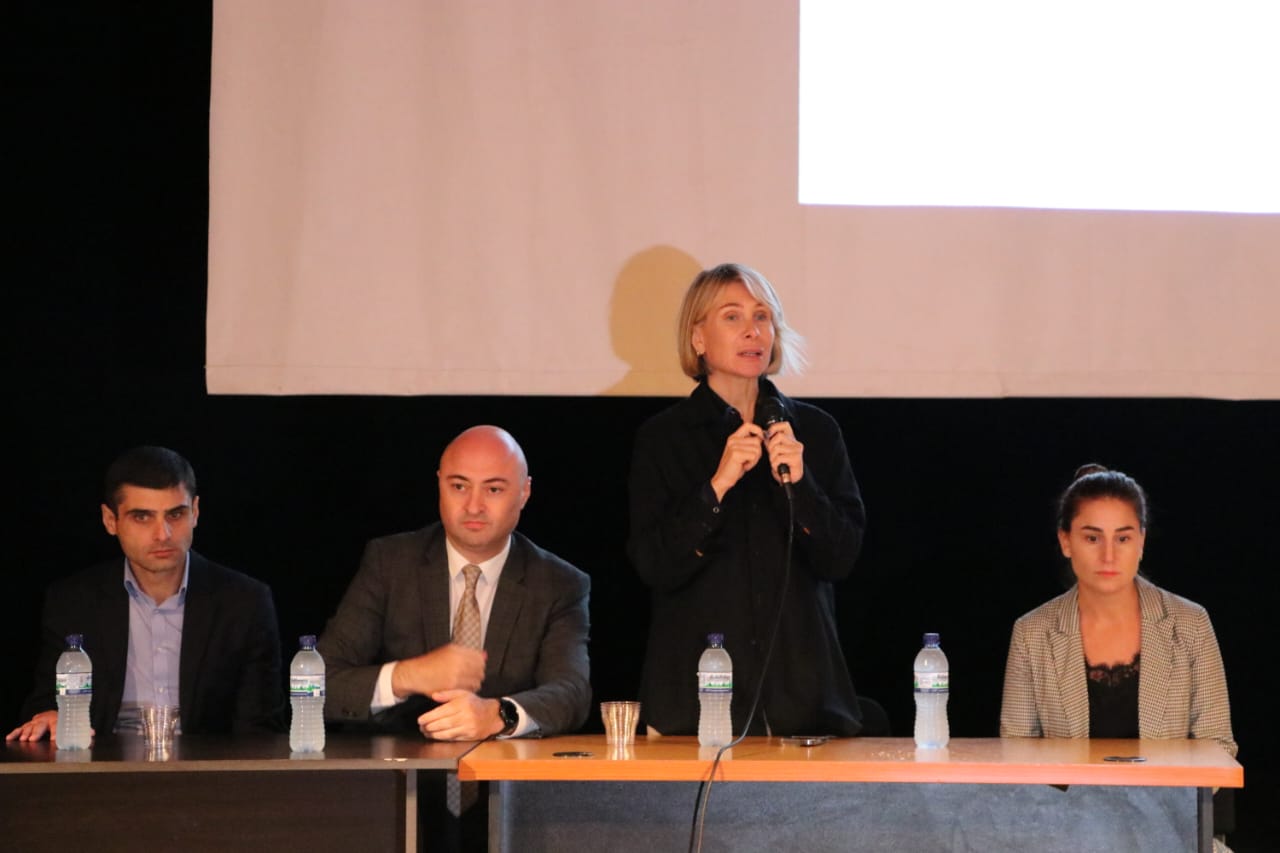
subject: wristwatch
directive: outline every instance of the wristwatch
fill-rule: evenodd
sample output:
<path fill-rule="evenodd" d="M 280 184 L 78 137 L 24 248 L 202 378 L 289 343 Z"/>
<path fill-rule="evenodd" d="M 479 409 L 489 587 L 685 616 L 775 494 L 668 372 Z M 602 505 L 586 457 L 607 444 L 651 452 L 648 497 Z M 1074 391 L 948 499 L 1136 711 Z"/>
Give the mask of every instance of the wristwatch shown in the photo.
<path fill-rule="evenodd" d="M 511 700 L 504 697 L 499 700 L 499 715 L 503 723 L 504 727 L 497 735 L 504 736 L 509 734 L 517 728 L 519 721 L 519 716 L 516 704 Z"/>

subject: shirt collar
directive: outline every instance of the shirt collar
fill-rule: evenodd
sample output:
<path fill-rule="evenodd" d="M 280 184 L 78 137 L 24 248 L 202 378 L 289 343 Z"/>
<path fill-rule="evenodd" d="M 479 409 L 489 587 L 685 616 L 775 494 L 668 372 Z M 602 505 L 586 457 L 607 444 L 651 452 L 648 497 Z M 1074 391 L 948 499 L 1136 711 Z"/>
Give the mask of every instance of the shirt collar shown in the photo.
<path fill-rule="evenodd" d="M 481 569 L 481 573 L 487 582 L 496 584 L 510 552 L 512 539 L 509 535 L 506 543 L 501 551 L 493 557 L 485 561 L 475 564 Z M 446 535 L 445 541 L 449 572 L 450 578 L 455 578 L 460 576 L 464 567 L 473 563 L 458 551 Z"/>
<path fill-rule="evenodd" d="M 710 388 L 709 383 L 704 379 L 698 383 L 690 398 L 693 404 L 692 415 L 695 423 L 718 424 L 724 427 L 726 436 L 743 424 L 741 414 Z M 762 377 L 759 381 L 759 398 L 772 397 L 778 400 L 790 419 L 794 421 L 795 414 L 793 402 L 780 392 L 770 380 Z"/>
<path fill-rule="evenodd" d="M 134 598 L 144 598 L 151 600 L 149 596 L 138 585 L 127 556 L 124 560 L 124 585 L 127 593 Z M 189 581 L 190 551 L 185 554 L 184 572 L 182 581 L 175 597 L 176 603 L 180 606 L 184 605 Z"/>

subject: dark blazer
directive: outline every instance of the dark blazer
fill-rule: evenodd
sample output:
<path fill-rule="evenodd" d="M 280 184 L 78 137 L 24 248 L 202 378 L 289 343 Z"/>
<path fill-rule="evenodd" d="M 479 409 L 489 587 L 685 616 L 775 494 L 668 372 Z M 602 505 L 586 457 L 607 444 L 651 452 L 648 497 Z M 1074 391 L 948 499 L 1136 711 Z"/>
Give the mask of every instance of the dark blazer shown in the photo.
<path fill-rule="evenodd" d="M 1213 738 L 1234 756 L 1237 748 L 1232 734 L 1227 687 L 1221 654 L 1206 610 L 1200 606 L 1137 577 L 1141 615 L 1141 664 L 1139 676 L 1139 731 L 1142 738 Z M 1005 675 L 1000 732 L 1004 737 L 1089 737 L 1089 704 L 1086 679 L 1086 663 L 1079 626 L 1078 591 L 1075 587 L 1018 619 L 1014 626 Z"/>
<path fill-rule="evenodd" d="M 277 620 L 270 589 L 261 582 L 210 561 L 192 551 L 190 561 L 179 665 L 179 700 L 182 732 L 189 734 L 282 730 L 284 690 Z M 23 720 L 43 711 L 55 710 L 54 669 L 68 633 L 84 634 L 84 648 L 93 663 L 92 725 L 99 735 L 113 731 L 123 697 L 128 649 L 128 596 L 123 583 L 123 557 L 96 566 L 54 583 L 47 591 L 42 620 L 42 644 L 36 671 L 36 687 L 24 705 Z"/>
<path fill-rule="evenodd" d="M 414 657 L 451 642 L 448 564 L 443 528 L 437 523 L 420 530 L 374 539 L 368 543 L 359 569 L 317 646 L 327 667 L 326 717 L 335 721 L 372 724 L 380 728 L 416 729 L 416 717 L 435 705 L 419 697 L 371 720 L 370 704 L 382 664 Z M 587 646 L 590 577 L 516 532 L 497 587 L 485 633 L 486 671 L 479 695 L 488 698 L 511 697 L 538 723 L 543 736 L 577 729 L 587 718 L 591 695 Z"/>
<path fill-rule="evenodd" d="M 751 732 L 763 735 L 766 721 L 773 734 L 830 734 L 851 737 L 862 730 L 859 706 L 837 632 L 833 583 L 849 577 L 861 547 L 865 522 L 864 507 L 838 424 L 821 409 L 783 397 L 768 380 L 761 380 L 760 395 L 778 398 L 804 448 L 804 474 L 794 485 L 794 543 L 790 576 L 782 595 L 788 540 L 788 507 L 784 490 L 772 479 L 767 463 L 756 465 L 717 503 L 709 482 L 721 458 L 727 436 L 742 424 L 741 416 L 702 381 L 688 398 L 648 420 L 637 432 L 629 484 L 631 524 L 628 553 L 642 581 L 651 589 L 652 609 L 640 694 L 643 720 L 665 735 L 688 735 L 696 732 L 699 712 L 695 674 L 709 632 L 723 633 L 734 667 L 733 732 L 740 733 L 761 680 L 772 624 L 780 618 L 777 639 Z"/>

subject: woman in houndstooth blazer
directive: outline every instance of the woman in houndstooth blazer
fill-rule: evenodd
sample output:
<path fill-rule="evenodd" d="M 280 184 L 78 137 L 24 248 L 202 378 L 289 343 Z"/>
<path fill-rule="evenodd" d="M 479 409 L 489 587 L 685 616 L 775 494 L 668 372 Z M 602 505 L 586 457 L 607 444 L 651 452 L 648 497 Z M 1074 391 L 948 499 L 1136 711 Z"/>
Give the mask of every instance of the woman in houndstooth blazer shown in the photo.
<path fill-rule="evenodd" d="M 1147 514 L 1146 495 L 1132 477 L 1097 466 L 1083 466 L 1059 501 L 1059 542 L 1077 583 L 1067 592 L 1019 618 L 1014 625 L 1006 670 L 1001 717 L 1001 736 L 1076 737 L 1213 738 L 1235 756 L 1225 672 L 1214 632 L 1205 608 L 1159 588 L 1137 575 L 1145 538 Z"/>

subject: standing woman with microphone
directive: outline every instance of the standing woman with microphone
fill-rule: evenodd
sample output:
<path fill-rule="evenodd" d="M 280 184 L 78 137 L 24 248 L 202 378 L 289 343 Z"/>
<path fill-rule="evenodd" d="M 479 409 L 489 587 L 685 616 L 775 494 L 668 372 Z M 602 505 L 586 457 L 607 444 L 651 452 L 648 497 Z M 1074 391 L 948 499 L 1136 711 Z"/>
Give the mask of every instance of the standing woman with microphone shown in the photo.
<path fill-rule="evenodd" d="M 865 526 L 864 508 L 838 424 L 821 409 L 785 398 L 765 376 L 800 365 L 799 338 L 786 323 L 776 292 L 760 273 L 740 264 L 723 264 L 698 274 L 685 294 L 679 318 L 677 348 L 683 371 L 698 383 L 691 396 L 647 421 L 637 432 L 629 485 L 631 525 L 628 552 L 642 580 L 651 588 L 652 610 L 640 695 L 647 724 L 662 735 L 695 734 L 699 712 L 695 675 L 708 633 L 723 633 L 734 664 L 733 733 L 741 734 L 758 688 L 761 702 L 750 733 L 856 735 L 862 727 L 858 703 L 837 634 L 832 582 L 848 577 L 860 550 Z M 774 624 L 778 634 L 767 673 L 763 671 Z"/>

